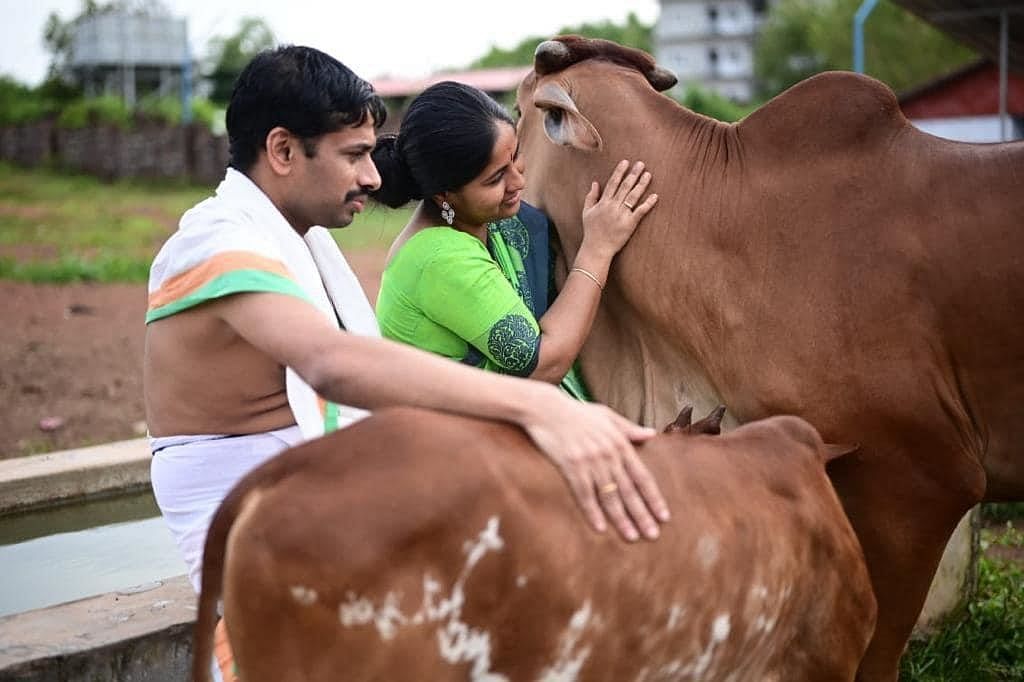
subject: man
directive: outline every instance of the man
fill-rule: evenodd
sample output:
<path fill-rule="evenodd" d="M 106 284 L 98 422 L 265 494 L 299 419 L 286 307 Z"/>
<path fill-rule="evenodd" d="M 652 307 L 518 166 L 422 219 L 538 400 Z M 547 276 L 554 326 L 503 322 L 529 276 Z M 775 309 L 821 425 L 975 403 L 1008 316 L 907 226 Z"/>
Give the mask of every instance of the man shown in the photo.
<path fill-rule="evenodd" d="M 487 373 L 380 339 L 369 304 L 333 241 L 320 226 L 348 226 L 380 179 L 369 156 L 387 112 L 371 86 L 329 55 L 307 47 L 288 46 L 258 54 L 239 77 L 226 115 L 232 161 L 215 195 L 191 209 L 155 259 L 151 272 L 144 367 L 146 411 L 153 451 L 152 480 L 157 502 L 185 559 L 193 586 L 199 591 L 203 544 L 210 518 L 229 489 L 248 471 L 286 447 L 358 419 L 358 408 L 410 405 L 509 421 L 521 426 L 562 472 L 592 526 L 601 532 L 609 519 L 626 539 L 655 538 L 669 513 L 658 488 L 630 444 L 652 434 L 601 406 L 578 403 L 546 384 Z"/>

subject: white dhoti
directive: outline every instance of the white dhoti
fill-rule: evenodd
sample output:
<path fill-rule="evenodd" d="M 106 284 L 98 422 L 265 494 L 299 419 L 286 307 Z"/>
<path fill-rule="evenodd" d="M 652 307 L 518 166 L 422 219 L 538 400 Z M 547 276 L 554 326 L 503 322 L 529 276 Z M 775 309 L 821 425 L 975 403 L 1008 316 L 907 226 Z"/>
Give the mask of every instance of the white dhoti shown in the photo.
<path fill-rule="evenodd" d="M 297 425 L 261 434 L 234 436 L 203 435 L 150 438 L 153 455 L 151 465 L 151 480 L 156 501 L 186 564 L 190 581 L 196 592 L 200 593 L 202 560 L 207 531 L 213 515 L 227 494 L 242 477 L 271 457 L 304 440 Z"/>

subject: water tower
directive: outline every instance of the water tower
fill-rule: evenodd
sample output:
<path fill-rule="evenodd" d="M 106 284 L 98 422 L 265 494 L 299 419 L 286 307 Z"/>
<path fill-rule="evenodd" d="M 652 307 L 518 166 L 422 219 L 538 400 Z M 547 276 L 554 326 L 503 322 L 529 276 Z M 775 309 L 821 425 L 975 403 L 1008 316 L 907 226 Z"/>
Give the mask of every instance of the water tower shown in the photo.
<path fill-rule="evenodd" d="M 129 106 L 134 106 L 138 97 L 153 94 L 160 96 L 173 96 L 180 93 L 186 105 L 191 98 L 193 61 L 188 43 L 187 22 L 184 18 L 112 11 L 81 18 L 74 27 L 69 67 L 87 95 L 120 95 Z M 184 106 L 182 111 L 189 112 L 190 106 Z"/>

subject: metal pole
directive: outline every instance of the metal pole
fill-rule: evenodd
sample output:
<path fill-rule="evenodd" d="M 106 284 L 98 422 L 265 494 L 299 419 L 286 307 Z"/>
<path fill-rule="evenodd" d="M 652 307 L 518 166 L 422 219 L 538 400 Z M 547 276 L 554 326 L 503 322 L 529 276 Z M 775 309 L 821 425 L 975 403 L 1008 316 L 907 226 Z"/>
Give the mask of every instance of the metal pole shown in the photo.
<path fill-rule="evenodd" d="M 181 94 L 182 100 L 182 123 L 188 125 L 192 120 L 192 62 L 188 40 L 188 28 L 187 20 L 182 20 L 184 24 L 184 52 L 182 66 L 182 78 L 181 82 L 182 88 Z"/>
<path fill-rule="evenodd" d="M 853 28 L 854 32 L 853 42 L 854 56 L 853 54 L 854 70 L 858 73 L 864 73 L 864 49 L 863 26 L 866 20 L 877 4 L 879 0 L 863 0 L 855 15 Z"/>
<path fill-rule="evenodd" d="M 1007 81 L 1008 61 L 1008 11 L 1004 8 L 1000 13 L 1000 44 L 999 67 L 999 108 L 1001 139 L 1004 143 L 1009 140 L 1009 120 L 1007 112 L 1007 97 L 1008 85 Z"/>

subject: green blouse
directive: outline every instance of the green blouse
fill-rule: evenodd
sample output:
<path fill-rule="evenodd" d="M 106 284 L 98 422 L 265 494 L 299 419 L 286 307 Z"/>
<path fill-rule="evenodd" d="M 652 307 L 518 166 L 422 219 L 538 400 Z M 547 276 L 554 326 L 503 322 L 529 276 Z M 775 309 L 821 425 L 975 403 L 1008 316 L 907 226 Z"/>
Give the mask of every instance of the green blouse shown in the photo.
<path fill-rule="evenodd" d="M 511 218 L 489 226 L 488 245 L 471 235 L 446 226 L 426 228 L 414 235 L 399 249 L 383 272 L 376 312 L 383 336 L 483 369 L 519 376 L 528 376 L 536 369 L 540 348 L 540 329 L 533 310 L 540 304 L 535 288 L 548 286 L 546 275 L 540 282 L 529 274 L 527 264 L 537 260 L 526 253 L 532 246 L 524 224 L 517 218 Z M 578 399 L 588 400 L 589 396 L 575 365 L 562 383 L 563 389 Z"/>

